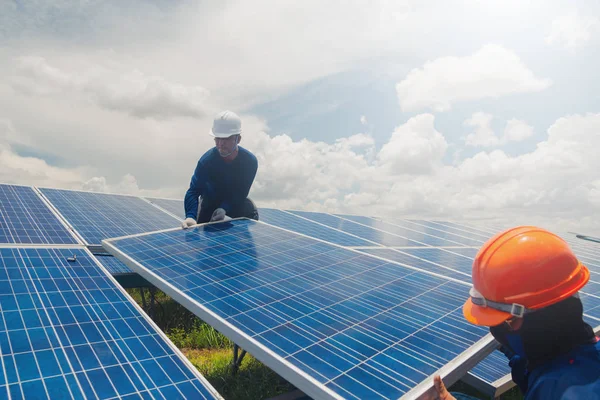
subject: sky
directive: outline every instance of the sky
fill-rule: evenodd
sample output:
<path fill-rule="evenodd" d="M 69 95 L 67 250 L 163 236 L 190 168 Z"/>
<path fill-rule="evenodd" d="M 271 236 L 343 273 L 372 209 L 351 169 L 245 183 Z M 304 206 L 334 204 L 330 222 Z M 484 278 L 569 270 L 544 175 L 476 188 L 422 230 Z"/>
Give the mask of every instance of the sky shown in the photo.
<path fill-rule="evenodd" d="M 214 115 L 225 108 L 237 112 L 243 120 L 241 146 L 255 153 L 260 168 L 250 193 L 258 206 L 387 217 L 442 219 L 503 226 L 531 224 L 562 232 L 571 231 L 600 236 L 600 78 L 600 5 L 597 1 L 447 0 L 248 1 L 140 0 L 0 0 L 0 182 L 183 199 L 198 158 L 214 144 L 208 133 Z"/>

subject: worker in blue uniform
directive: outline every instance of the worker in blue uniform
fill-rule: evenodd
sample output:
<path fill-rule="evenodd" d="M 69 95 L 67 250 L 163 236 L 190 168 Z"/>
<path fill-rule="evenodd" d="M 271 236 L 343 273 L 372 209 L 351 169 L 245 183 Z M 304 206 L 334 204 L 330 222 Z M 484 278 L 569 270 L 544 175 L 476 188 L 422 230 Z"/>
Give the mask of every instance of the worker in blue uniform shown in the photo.
<path fill-rule="evenodd" d="M 257 158 L 248 150 L 239 146 L 242 132 L 241 125 L 241 119 L 233 111 L 223 111 L 215 116 L 210 134 L 215 139 L 215 146 L 206 152 L 200 159 L 197 164 L 184 200 L 185 220 L 181 223 L 184 229 L 188 228 L 199 223 L 219 221 L 240 217 L 245 217 L 258 220 L 258 211 L 253 201 L 247 197 L 256 175 L 258 167 Z"/>
<path fill-rule="evenodd" d="M 579 292 L 590 279 L 590 272 L 576 257 L 563 239 L 543 229 L 529 226 L 522 226 L 507 230 L 496 235 L 483 245 L 474 259 L 472 274 L 473 287 L 463 309 L 464 316 L 470 323 L 489 327 L 491 333 L 501 346 L 501 350 L 508 358 L 513 380 L 520 389 L 526 400 L 600 400 L 600 342 L 593 330 L 583 319 L 583 308 Z M 439 376 L 434 376 L 434 398 L 443 400 L 464 399 L 472 398 L 463 394 L 448 392 Z"/>

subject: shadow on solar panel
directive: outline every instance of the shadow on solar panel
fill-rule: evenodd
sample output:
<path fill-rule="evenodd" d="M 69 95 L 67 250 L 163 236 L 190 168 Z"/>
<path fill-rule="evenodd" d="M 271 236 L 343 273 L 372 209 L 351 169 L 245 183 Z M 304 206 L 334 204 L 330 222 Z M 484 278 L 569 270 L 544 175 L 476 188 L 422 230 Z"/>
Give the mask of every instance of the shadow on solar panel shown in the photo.
<path fill-rule="evenodd" d="M 225 223 L 204 225 L 188 230 L 177 229 L 105 240 L 103 246 L 130 267 L 310 396 L 315 398 L 350 399 L 415 397 L 431 388 L 433 374 L 438 372 L 450 382 L 457 381 L 495 346 L 487 330 L 467 323 L 462 316 L 462 304 L 468 293 L 468 285 L 268 225 L 264 223 L 241 219 Z"/>

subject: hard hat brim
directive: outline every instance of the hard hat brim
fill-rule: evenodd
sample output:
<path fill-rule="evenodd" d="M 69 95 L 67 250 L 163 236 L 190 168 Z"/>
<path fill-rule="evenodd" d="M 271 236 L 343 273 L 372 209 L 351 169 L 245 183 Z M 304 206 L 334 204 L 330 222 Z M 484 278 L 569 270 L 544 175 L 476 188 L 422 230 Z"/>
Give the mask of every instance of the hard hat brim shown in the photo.
<path fill-rule="evenodd" d="M 467 321 L 475 325 L 486 326 L 495 326 L 500 324 L 512 317 L 510 313 L 505 312 L 486 307 L 479 306 L 473 303 L 469 297 L 463 306 L 463 314 Z"/>
<path fill-rule="evenodd" d="M 233 131 L 235 132 L 219 133 L 214 133 L 212 129 L 209 131 L 209 135 L 213 137 L 220 138 L 227 138 L 236 135 L 241 135 L 242 131 L 241 130 Z"/>

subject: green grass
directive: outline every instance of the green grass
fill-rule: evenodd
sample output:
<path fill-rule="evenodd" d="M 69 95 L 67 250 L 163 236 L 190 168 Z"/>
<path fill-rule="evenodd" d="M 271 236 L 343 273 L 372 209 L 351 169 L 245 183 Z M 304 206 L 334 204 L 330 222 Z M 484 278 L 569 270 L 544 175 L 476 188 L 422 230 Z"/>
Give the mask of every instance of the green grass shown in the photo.
<path fill-rule="evenodd" d="M 237 374 L 233 375 L 230 366 L 233 356 L 232 348 L 234 344 L 223 335 L 211 327 L 161 291 L 155 290 L 156 307 L 152 310 L 145 309 L 159 327 L 207 379 L 226 400 L 260 400 L 272 397 L 295 390 L 295 387 L 249 354 L 245 356 Z M 483 399 L 490 399 L 466 384 L 459 382 L 452 386 L 449 390 L 468 394 Z M 501 396 L 500 400 L 519 400 L 524 399 L 516 387 Z M 142 298 L 139 289 L 126 289 L 137 303 L 142 305 Z M 144 289 L 144 296 L 148 306 L 150 297 L 149 289 Z"/>
<path fill-rule="evenodd" d="M 295 387 L 280 377 L 270 369 L 248 354 L 244 358 L 237 374 L 233 376 L 230 366 L 232 358 L 232 352 L 228 349 L 198 350 L 184 349 L 183 352 L 197 369 L 202 373 L 222 396 L 228 400 L 265 399 L 294 390 Z"/>

